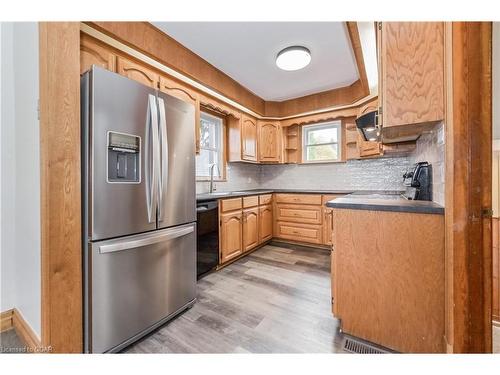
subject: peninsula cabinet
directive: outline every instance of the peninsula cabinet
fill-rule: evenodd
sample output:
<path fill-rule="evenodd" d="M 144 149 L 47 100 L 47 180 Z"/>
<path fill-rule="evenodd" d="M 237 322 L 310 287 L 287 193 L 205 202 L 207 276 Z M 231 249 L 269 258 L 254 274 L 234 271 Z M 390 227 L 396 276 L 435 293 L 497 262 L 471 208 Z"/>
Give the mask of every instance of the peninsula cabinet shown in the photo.
<path fill-rule="evenodd" d="M 333 208 L 332 253 L 331 259 L 332 295 L 332 312 L 341 322 L 341 328 L 344 333 L 375 343 L 399 352 L 410 353 L 441 353 L 445 351 L 444 337 L 445 329 L 445 268 L 444 245 L 444 215 L 437 214 L 362 210 Z"/>
<path fill-rule="evenodd" d="M 258 121 L 258 140 L 259 162 L 264 163 L 279 163 L 282 159 L 281 155 L 282 153 L 282 139 L 281 130 L 279 122 Z"/>
<path fill-rule="evenodd" d="M 392 143 L 416 140 L 422 132 L 431 128 L 437 123 L 444 119 L 444 22 L 383 22 L 378 24 L 379 90 L 379 120 L 382 126 L 382 143 Z"/>

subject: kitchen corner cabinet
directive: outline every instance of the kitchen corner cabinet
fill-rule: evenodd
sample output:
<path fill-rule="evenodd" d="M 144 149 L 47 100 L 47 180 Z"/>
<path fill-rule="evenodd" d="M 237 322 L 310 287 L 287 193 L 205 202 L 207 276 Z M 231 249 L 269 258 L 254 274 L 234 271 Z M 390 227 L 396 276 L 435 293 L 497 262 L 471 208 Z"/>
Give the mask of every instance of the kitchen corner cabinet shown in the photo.
<path fill-rule="evenodd" d="M 253 162 L 254 163 L 258 161 L 258 151 L 257 140 L 258 136 L 257 121 L 255 118 L 240 113 L 239 119 L 233 116 L 228 116 L 228 125 L 227 123 L 228 131 L 228 161 L 232 162 L 239 161 Z"/>
<path fill-rule="evenodd" d="M 236 257 L 242 254 L 242 237 L 243 233 L 242 224 L 242 210 L 226 213 L 220 215 L 220 263 L 224 263 L 231 259 Z"/>
<path fill-rule="evenodd" d="M 259 242 L 259 207 L 253 207 L 255 208 L 243 209 L 243 251 L 245 252 L 250 250 L 258 246 Z"/>
<path fill-rule="evenodd" d="M 444 22 L 383 22 L 378 24 L 379 86 L 379 112 L 382 129 L 382 139 L 384 143 L 391 143 L 415 140 L 423 132 L 444 119 Z"/>
<path fill-rule="evenodd" d="M 159 85 L 160 91 L 164 92 L 177 98 L 189 103 L 193 104 L 195 109 L 195 122 L 194 126 L 195 136 L 195 150 L 198 155 L 200 151 L 200 99 L 198 94 L 180 83 L 170 78 L 164 76 L 160 76 Z"/>
<path fill-rule="evenodd" d="M 282 139 L 281 130 L 279 122 L 258 121 L 258 140 L 259 162 L 264 163 L 279 163 L 282 159 Z"/>

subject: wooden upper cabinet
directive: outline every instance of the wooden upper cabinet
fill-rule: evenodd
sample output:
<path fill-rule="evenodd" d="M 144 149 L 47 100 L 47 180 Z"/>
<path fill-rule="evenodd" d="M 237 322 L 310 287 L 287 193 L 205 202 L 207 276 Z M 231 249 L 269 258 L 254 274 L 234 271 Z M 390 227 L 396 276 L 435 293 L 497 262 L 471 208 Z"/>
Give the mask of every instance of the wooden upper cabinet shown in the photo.
<path fill-rule="evenodd" d="M 381 121 L 383 127 L 382 134 L 383 140 L 403 141 L 416 139 L 425 129 L 425 125 L 430 126 L 444 119 L 444 24 L 440 22 L 384 22 L 379 24 L 378 30 L 379 48 L 379 98 L 382 112 Z"/>
<path fill-rule="evenodd" d="M 259 207 L 253 207 L 255 208 L 243 209 L 243 252 L 248 251 L 256 247 L 259 243 Z"/>
<path fill-rule="evenodd" d="M 258 121 L 258 139 L 259 161 L 262 162 L 278 163 L 282 160 L 281 156 L 281 152 L 282 148 L 281 145 L 282 141 L 281 130 L 279 122 Z"/>
<path fill-rule="evenodd" d="M 243 114 L 241 124 L 241 130 L 242 160 L 251 161 L 258 161 L 257 148 L 257 122 L 255 118 L 250 117 Z"/>
<path fill-rule="evenodd" d="M 220 263 L 224 263 L 233 258 L 243 253 L 242 252 L 242 210 L 232 212 L 223 214 L 220 215 Z"/>
<path fill-rule="evenodd" d="M 129 60 L 120 56 L 117 60 L 117 72 L 121 75 L 134 80 L 138 82 L 156 89 L 159 85 L 160 77 L 158 73 L 142 64 L 131 60 Z"/>
<path fill-rule="evenodd" d="M 159 90 L 180 99 L 186 102 L 193 104 L 195 109 L 195 122 L 194 126 L 196 146 L 196 153 L 198 154 L 200 150 L 200 99 L 198 93 L 190 89 L 178 82 L 173 79 L 164 76 L 160 76 L 159 83 Z"/>
<path fill-rule="evenodd" d="M 259 207 L 259 244 L 269 240 L 273 238 L 273 206 L 270 204 Z"/>
<path fill-rule="evenodd" d="M 94 39 L 85 34 L 81 34 L 80 47 L 80 73 L 83 73 L 90 69 L 92 65 L 96 65 L 108 70 L 115 72 L 116 68 L 116 55 L 110 51 L 110 49 Z"/>

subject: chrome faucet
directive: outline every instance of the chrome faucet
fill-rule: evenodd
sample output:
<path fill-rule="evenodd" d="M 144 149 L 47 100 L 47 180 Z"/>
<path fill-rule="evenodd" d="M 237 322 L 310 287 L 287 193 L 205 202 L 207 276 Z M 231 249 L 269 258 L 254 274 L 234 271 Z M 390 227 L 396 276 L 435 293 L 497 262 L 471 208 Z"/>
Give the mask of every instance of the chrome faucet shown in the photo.
<path fill-rule="evenodd" d="M 210 177 L 209 192 L 210 194 L 214 192 L 214 167 L 217 167 L 218 172 L 220 173 L 219 167 L 218 167 L 217 163 L 213 163 L 209 165 Z"/>

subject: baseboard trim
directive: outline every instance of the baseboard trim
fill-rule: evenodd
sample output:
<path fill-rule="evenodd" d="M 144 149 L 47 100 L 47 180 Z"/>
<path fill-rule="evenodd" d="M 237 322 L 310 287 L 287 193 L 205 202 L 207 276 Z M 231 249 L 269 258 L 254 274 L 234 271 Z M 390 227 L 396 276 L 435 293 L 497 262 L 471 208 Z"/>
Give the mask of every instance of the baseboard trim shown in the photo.
<path fill-rule="evenodd" d="M 36 352 L 41 346 L 40 340 L 29 324 L 25 320 L 20 312 L 15 308 L 1 313 L 1 330 L 2 332 L 11 328 L 14 328 L 21 341 L 30 349 L 30 352 Z"/>

